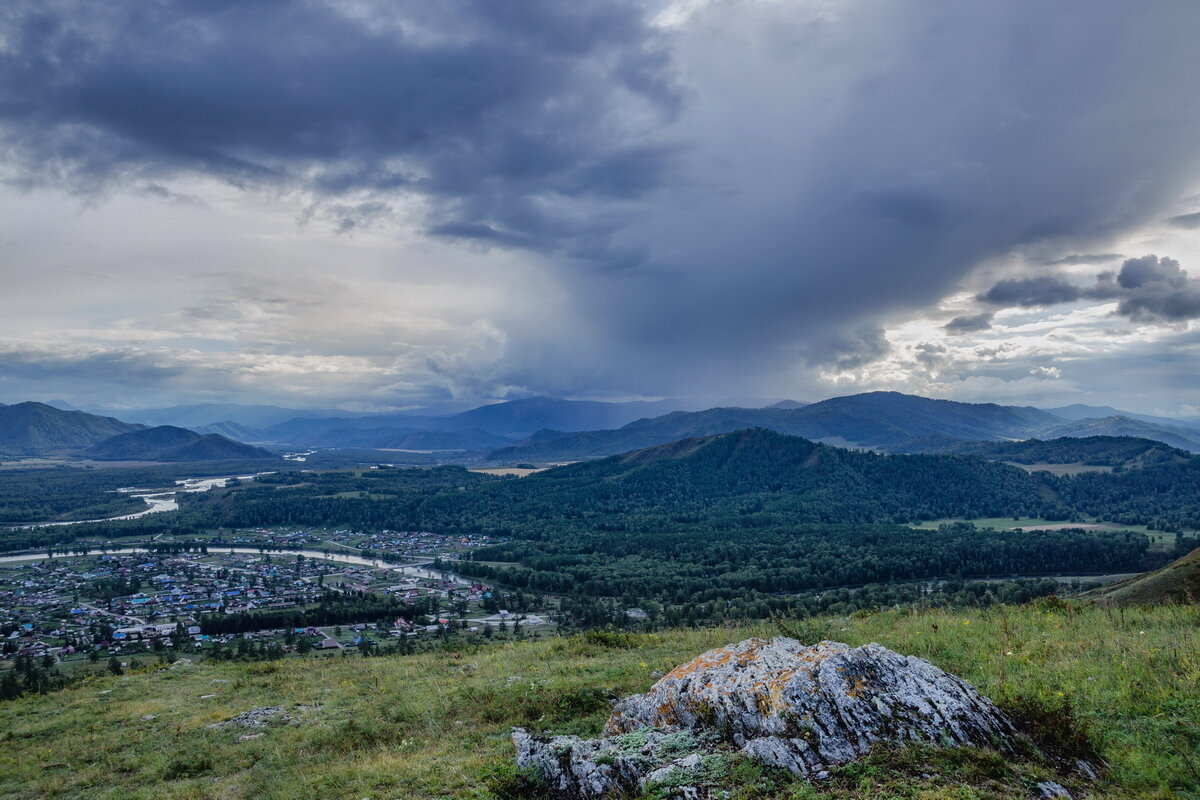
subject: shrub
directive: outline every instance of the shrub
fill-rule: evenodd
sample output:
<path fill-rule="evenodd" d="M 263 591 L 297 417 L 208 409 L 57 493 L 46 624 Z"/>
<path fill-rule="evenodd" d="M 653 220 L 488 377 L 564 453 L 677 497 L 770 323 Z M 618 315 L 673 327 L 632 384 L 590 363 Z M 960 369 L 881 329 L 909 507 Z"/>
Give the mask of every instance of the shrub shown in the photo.
<path fill-rule="evenodd" d="M 996 704 L 1005 712 L 1029 735 L 1036 745 L 1052 757 L 1064 761 L 1084 759 L 1097 764 L 1100 760 L 1087 725 L 1079 716 L 1069 697 L 1065 696 L 1052 700 L 1044 700 L 1033 696 L 1016 695 L 1002 698 Z"/>

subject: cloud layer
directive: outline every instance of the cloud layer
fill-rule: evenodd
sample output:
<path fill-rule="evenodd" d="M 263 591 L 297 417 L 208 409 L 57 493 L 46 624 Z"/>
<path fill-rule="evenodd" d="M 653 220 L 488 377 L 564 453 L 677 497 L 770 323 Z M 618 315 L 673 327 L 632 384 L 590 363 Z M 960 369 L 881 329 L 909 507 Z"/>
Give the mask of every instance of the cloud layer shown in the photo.
<path fill-rule="evenodd" d="M 717 397 L 741 393 L 813 396 L 851 388 L 938 388 L 970 337 L 1012 333 L 1005 315 L 1074 303 L 1110 304 L 1128 322 L 1183 324 L 1200 314 L 1196 286 L 1178 262 L 1186 253 L 1126 260 L 1118 271 L 1085 280 L 1125 252 L 1149 252 L 1141 232 L 1155 226 L 1189 235 L 1200 168 L 1200 121 L 1182 101 L 1198 89 L 1200 5 L 1168 2 L 1149 11 L 1112 0 L 1086 4 L 918 2 L 549 2 L 306 0 L 261 2 L 17 0 L 0 9 L 0 141 L 18 234 L 0 244 L 9 285 L 31 287 L 12 305 L 0 373 L 8 397 L 44 382 L 57 395 L 84 387 L 126 403 L 139 382 L 176 397 L 206 386 L 239 396 L 392 404 L 525 393 Z M 958 344 L 905 351 L 903 325 L 921 319 Z M 38 294 L 29 270 L 80 269 L 96 277 Z M 1031 363 L 987 376 L 1013 382 L 1059 380 Z M 947 313 L 938 304 L 975 283 L 980 272 L 1002 272 Z M 103 232 L 76 221 L 81 201 L 92 216 L 123 208 Z"/>

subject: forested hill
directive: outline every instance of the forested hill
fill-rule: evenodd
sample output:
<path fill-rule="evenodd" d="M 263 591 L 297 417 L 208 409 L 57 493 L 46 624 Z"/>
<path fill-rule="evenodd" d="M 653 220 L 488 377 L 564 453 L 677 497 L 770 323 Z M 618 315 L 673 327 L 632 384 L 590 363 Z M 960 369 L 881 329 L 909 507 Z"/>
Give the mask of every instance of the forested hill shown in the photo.
<path fill-rule="evenodd" d="M 1095 436 L 1118 437 L 1137 437 L 1157 440 L 1171 446 L 1196 452 L 1200 451 L 1200 435 L 1196 430 L 1173 425 L 1155 424 L 1122 416 L 1116 416 L 1100 419 L 1085 419 L 1063 423 L 1043 432 L 1046 437 L 1090 437 Z"/>
<path fill-rule="evenodd" d="M 682 441 L 599 460 L 564 466 L 461 496 L 477 510 L 482 496 L 502 497 L 514 506 L 516 518 L 626 517 L 625 521 L 648 516 L 726 526 L 786 525 L 796 523 L 902 523 L 929 519 L 1025 516 L 1054 520 L 1099 519 L 1172 531 L 1200 530 L 1200 458 L 1151 441 L 1094 439 L 996 445 L 992 456 L 1014 461 L 1068 459 L 1070 463 L 1106 460 L 1144 468 L 1066 476 L 1037 473 L 970 455 L 887 455 L 837 448 L 765 430 L 757 429 Z"/>
<path fill-rule="evenodd" d="M 1158 441 L 1143 438 L 1120 436 L 1090 436 L 1085 438 L 1063 437 L 1047 440 L 1034 439 L 1012 442 L 966 442 L 946 441 L 937 449 L 943 452 L 973 455 L 985 459 L 1008 461 L 1023 464 L 1081 464 L 1090 466 L 1137 467 L 1171 463 L 1182 463 L 1195 458 L 1192 454 Z M 914 452 L 929 452 L 935 449 L 934 442 L 926 441 L 914 444 Z"/>
<path fill-rule="evenodd" d="M 74 450 L 91 446 L 113 436 L 138 430 L 143 426 L 125 423 L 113 418 L 99 416 L 77 411 L 64 411 L 42 403 L 25 402 L 12 405 L 0 407 L 0 455 L 37 455 Z"/>
<path fill-rule="evenodd" d="M 801 524 L 894 523 L 949 517 L 1069 515 L 1056 505 L 1042 477 L 1005 464 L 959 455 L 886 455 L 836 448 L 756 428 L 718 436 L 691 439 L 595 461 L 563 466 L 520 479 L 493 480 L 447 467 L 437 471 L 370 470 L 360 478 L 296 476 L 297 485 L 284 494 L 262 488 L 239 491 L 229 498 L 216 495 L 188 501 L 195 512 L 205 512 L 205 524 L 252 525 L 283 523 L 379 525 L 396 529 L 485 530 L 520 536 L 552 536 L 568 529 L 666 530 L 683 527 L 715 529 L 768 527 Z M 362 500 L 346 496 L 346 492 L 364 492 L 384 499 Z"/>
<path fill-rule="evenodd" d="M 566 465 L 521 478 L 499 479 L 448 466 L 428 470 L 381 468 L 352 473 L 282 472 L 227 491 L 209 492 L 186 498 L 181 525 L 246 527 L 280 524 L 341 525 L 446 532 L 486 532 L 524 538 L 551 538 L 572 531 L 723 531 L 819 525 L 903 524 L 926 520 L 1030 517 L 1058 521 L 1098 520 L 1149 526 L 1156 530 L 1188 531 L 1200 528 L 1200 458 L 1108 473 L 1053 475 L 968 455 L 885 455 L 828 446 L 758 428 L 710 437 L 694 438 L 594 461 Z M 1125 442 L 1085 444 L 1098 457 L 1128 455 Z M 1026 455 L 1049 457 L 1036 449 Z"/>
<path fill-rule="evenodd" d="M 825 523 L 872 522 L 899 522 L 942 517 L 1012 515 L 1044 511 L 1046 504 L 1039 479 L 1008 465 L 954 455 L 889 456 L 832 447 L 762 429 L 751 429 L 717 436 L 689 439 L 591 462 L 582 462 L 536 474 L 519 482 L 490 489 L 518 502 L 542 502 L 544 498 L 598 514 L 618 507 L 672 512 L 692 516 L 711 516 L 719 510 L 742 517 Z"/>

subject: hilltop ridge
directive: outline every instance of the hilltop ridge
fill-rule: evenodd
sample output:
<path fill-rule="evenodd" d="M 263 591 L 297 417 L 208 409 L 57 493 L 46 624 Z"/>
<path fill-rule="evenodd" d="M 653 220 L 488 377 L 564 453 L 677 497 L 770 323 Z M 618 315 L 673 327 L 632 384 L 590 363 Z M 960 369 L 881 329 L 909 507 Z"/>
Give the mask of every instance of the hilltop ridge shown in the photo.
<path fill-rule="evenodd" d="M 1101 603 L 1121 605 L 1173 603 L 1195 603 L 1200 600 L 1200 546 L 1169 564 L 1151 572 L 1123 581 L 1093 592 L 1089 597 Z"/>

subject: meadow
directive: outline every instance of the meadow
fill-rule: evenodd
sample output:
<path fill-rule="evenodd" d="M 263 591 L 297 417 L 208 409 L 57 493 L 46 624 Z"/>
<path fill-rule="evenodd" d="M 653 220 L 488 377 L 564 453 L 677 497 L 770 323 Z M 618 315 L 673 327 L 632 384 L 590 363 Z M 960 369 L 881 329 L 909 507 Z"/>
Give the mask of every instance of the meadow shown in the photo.
<path fill-rule="evenodd" d="M 310 656 L 255 663 L 198 663 L 93 677 L 63 691 L 0 703 L 0 796 L 8 798 L 257 798 L 477 798 L 528 797 L 529 788 L 513 770 L 508 732 L 514 724 L 545 731 L 595 735 L 603 724 L 611 699 L 646 690 L 660 673 L 716 645 L 787 631 L 806 641 L 879 642 L 902 653 L 918 655 L 969 681 L 1032 727 L 1049 745 L 1093 748 L 1109 766 L 1095 788 L 1060 777 L 1060 781 L 1099 798 L 1200 798 L 1200 608 L 1194 604 L 1130 609 L 1080 607 L 1051 599 L 1016 607 L 995 606 L 964 611 L 905 609 L 730 627 L 679 629 L 656 633 L 592 632 L 576 636 L 515 640 L 408 656 Z M 884 752 L 839 770 L 818 789 L 746 763 L 729 776 L 737 798 L 1027 798 L 1033 781 L 1053 776 L 1044 764 L 1010 763 L 989 753 L 909 748 Z M 207 726 L 263 706 L 283 706 L 292 722 L 255 730 Z"/>

